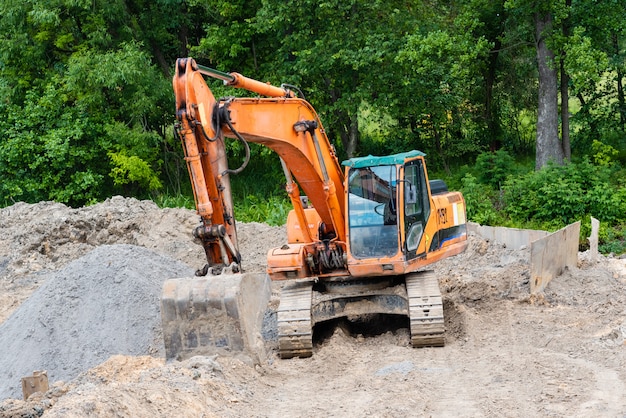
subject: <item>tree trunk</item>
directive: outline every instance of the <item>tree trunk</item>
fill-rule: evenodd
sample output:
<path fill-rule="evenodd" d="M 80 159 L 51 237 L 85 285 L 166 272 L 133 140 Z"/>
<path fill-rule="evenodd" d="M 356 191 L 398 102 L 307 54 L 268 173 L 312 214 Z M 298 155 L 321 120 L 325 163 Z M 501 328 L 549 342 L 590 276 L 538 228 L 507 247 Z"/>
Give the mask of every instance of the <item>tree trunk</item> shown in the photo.
<path fill-rule="evenodd" d="M 621 131 L 624 131 L 626 127 L 626 103 L 624 89 L 622 81 L 624 75 L 618 67 L 617 71 L 617 79 L 618 101 Z"/>
<path fill-rule="evenodd" d="M 337 119 L 338 138 L 340 138 L 342 147 L 345 153 L 347 158 L 351 158 L 355 156 L 357 150 L 360 137 L 358 127 L 358 119 L 357 114 L 351 115 L 344 110 L 338 110 L 334 112 Z"/>
<path fill-rule="evenodd" d="M 499 104 L 497 100 L 494 100 L 494 89 L 498 72 L 499 56 L 500 49 L 502 48 L 502 39 L 505 35 L 505 24 L 507 17 L 505 10 L 505 0 L 499 0 L 494 8 L 495 16 L 490 17 L 491 23 L 485 26 L 487 40 L 493 44 L 488 56 L 487 63 L 487 67 L 485 71 L 485 105 L 484 116 L 490 138 L 489 147 L 491 151 L 495 151 L 501 148 L 503 144 L 503 128 L 501 125 Z"/>
<path fill-rule="evenodd" d="M 333 112 L 337 120 L 336 124 L 342 146 L 347 158 L 352 158 L 356 153 L 360 139 L 360 136 L 358 126 L 358 109 L 352 109 L 353 113 L 343 109 L 337 109 Z M 331 79 L 325 79 L 325 84 L 329 89 L 332 103 L 336 103 L 341 97 L 341 91 L 336 89 L 331 89 Z"/>
<path fill-rule="evenodd" d="M 624 89 L 622 79 L 624 75 L 622 71 L 620 66 L 618 66 L 616 71 L 617 75 L 617 85 L 618 107 L 619 114 L 620 120 L 620 126 L 622 131 L 624 131 L 626 127 L 626 103 Z M 619 55 L 620 51 L 618 35 L 614 33 L 612 36 L 614 49 L 616 55 Z"/>
<path fill-rule="evenodd" d="M 571 160 L 571 150 L 569 126 L 569 93 L 568 89 L 569 81 L 569 77 L 565 69 L 564 63 L 565 57 L 565 51 L 561 50 L 560 71 L 560 83 L 561 105 L 561 129 L 562 147 L 565 160 Z M 569 18 L 565 18 L 562 24 L 562 32 L 564 37 L 567 38 L 570 36 L 570 25 Z M 571 0 L 566 0 L 566 5 L 569 9 L 571 6 Z"/>
<path fill-rule="evenodd" d="M 358 120 L 357 115 L 351 115 L 346 118 L 349 122 L 348 126 L 345 126 L 341 134 L 342 143 L 348 158 L 351 158 L 355 156 L 359 139 Z"/>
<path fill-rule="evenodd" d="M 546 38 L 552 27 L 552 17 L 549 12 L 537 12 L 534 17 L 535 23 L 536 45 L 539 75 L 536 155 L 536 170 L 541 169 L 551 160 L 558 164 L 563 164 L 563 150 L 559 139 L 558 126 L 558 111 L 557 72 L 554 61 L 554 53 L 547 47 Z"/>
<path fill-rule="evenodd" d="M 487 128 L 491 138 L 490 145 L 490 150 L 493 151 L 499 150 L 502 146 L 502 142 L 500 136 L 500 127 L 494 111 L 493 90 L 496 78 L 497 63 L 499 52 L 498 52 L 501 47 L 501 43 L 500 38 L 496 38 L 494 42 L 494 47 L 489 56 L 488 65 L 485 80 L 485 117 Z"/>
<path fill-rule="evenodd" d="M 581 103 L 581 107 L 579 111 L 580 119 L 588 121 L 589 131 L 588 137 L 595 137 L 599 138 L 600 136 L 599 132 L 597 119 L 593 117 L 590 113 L 590 107 L 581 93 L 578 93 L 576 96 Z"/>
<path fill-rule="evenodd" d="M 569 130 L 569 110 L 568 106 L 569 98 L 568 89 L 569 77 L 565 71 L 563 61 L 561 61 L 561 80 L 560 84 L 561 102 L 561 127 L 562 143 L 563 155 L 566 160 L 571 160 L 571 150 Z"/>
<path fill-rule="evenodd" d="M 155 58 L 163 73 L 168 79 L 172 77 L 170 70 L 170 65 L 165 58 L 164 55 L 158 46 L 156 42 L 151 42 L 153 54 Z"/>

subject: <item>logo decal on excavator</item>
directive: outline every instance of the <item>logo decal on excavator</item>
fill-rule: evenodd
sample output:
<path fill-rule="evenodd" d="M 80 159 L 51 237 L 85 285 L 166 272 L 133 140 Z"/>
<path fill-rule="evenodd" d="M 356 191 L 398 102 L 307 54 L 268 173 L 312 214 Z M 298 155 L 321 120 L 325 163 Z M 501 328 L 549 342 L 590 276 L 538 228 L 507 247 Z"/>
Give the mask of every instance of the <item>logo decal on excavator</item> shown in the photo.
<path fill-rule="evenodd" d="M 448 209 L 444 207 L 437 210 L 439 218 L 439 223 L 442 224 L 446 224 L 448 221 L 447 210 Z"/>

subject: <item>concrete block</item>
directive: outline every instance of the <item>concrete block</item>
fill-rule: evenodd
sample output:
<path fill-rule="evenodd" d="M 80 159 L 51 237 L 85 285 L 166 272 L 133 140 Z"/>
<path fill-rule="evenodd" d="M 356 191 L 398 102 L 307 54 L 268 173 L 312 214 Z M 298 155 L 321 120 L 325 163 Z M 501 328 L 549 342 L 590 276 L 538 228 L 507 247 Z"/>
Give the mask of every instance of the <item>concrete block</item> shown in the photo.
<path fill-rule="evenodd" d="M 598 249 L 599 235 L 599 228 L 600 224 L 598 219 L 591 217 L 591 236 L 587 238 L 590 244 L 590 261 L 597 262 L 599 253 Z"/>

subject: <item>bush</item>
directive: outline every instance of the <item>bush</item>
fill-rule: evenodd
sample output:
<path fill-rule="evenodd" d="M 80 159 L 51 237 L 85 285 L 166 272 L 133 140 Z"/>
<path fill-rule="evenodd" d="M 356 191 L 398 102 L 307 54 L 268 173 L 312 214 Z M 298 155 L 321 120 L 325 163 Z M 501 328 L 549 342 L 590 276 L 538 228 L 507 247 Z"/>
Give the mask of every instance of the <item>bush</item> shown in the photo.
<path fill-rule="evenodd" d="M 482 225 L 493 225 L 498 222 L 499 217 L 497 212 L 494 208 L 493 201 L 495 200 L 496 194 L 490 186 L 478 183 L 476 177 L 470 174 L 466 174 L 462 181 L 463 186 L 461 190 L 465 199 L 467 210 L 467 216 L 469 220 L 476 222 Z"/>
<path fill-rule="evenodd" d="M 152 191 L 161 189 L 162 185 L 156 173 L 153 171 L 148 163 L 139 157 L 134 155 L 128 156 L 123 153 L 116 153 L 110 152 L 108 155 L 111 161 L 112 169 L 109 175 L 113 178 L 115 186 L 126 185 L 130 185 L 135 184 L 142 188 Z"/>
<path fill-rule="evenodd" d="M 622 254 L 626 252 L 626 225 L 622 225 L 612 228 L 605 228 L 603 232 L 603 224 L 601 224 L 601 229 L 599 235 L 599 244 L 598 248 L 600 252 L 606 254 L 610 253 L 617 254 Z"/>
<path fill-rule="evenodd" d="M 483 153 L 477 157 L 475 167 L 478 174 L 478 180 L 480 183 L 489 185 L 495 189 L 499 189 L 502 185 L 508 176 L 515 172 L 515 160 L 504 150 L 499 150 L 495 152 Z"/>
<path fill-rule="evenodd" d="M 509 218 L 526 221 L 535 221 L 556 226 L 562 226 L 582 219 L 588 214 L 604 222 L 615 224 L 626 217 L 626 190 L 611 184 L 611 168 L 607 166 L 595 166 L 586 159 L 579 163 L 571 163 L 561 166 L 550 164 L 539 171 L 528 173 L 520 177 L 510 178 L 505 182 L 503 192 L 504 210 Z"/>

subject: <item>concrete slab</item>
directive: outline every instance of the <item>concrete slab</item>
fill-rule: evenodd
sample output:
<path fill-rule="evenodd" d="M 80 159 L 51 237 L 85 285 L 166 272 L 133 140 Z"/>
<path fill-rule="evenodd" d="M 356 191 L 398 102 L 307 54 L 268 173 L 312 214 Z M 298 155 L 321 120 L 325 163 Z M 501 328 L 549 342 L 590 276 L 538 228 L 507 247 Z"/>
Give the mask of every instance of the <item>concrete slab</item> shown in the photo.
<path fill-rule="evenodd" d="M 531 294 L 541 292 L 550 281 L 562 273 L 566 267 L 573 268 L 577 266 L 578 248 L 580 229 L 580 221 L 570 225 L 543 238 L 541 238 L 531 243 L 530 282 L 530 288 Z"/>
<path fill-rule="evenodd" d="M 473 232 L 488 240 L 504 244 L 508 248 L 519 250 L 524 247 L 529 247 L 532 242 L 549 235 L 549 232 L 538 230 L 519 229 L 515 228 L 500 227 L 484 226 L 476 223 L 468 222 L 468 232 Z"/>

